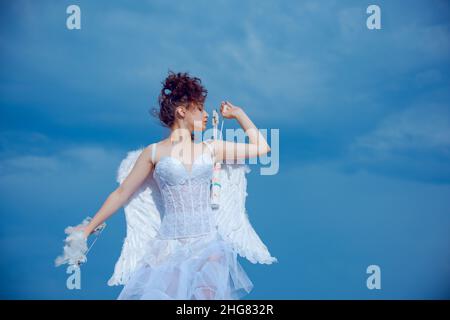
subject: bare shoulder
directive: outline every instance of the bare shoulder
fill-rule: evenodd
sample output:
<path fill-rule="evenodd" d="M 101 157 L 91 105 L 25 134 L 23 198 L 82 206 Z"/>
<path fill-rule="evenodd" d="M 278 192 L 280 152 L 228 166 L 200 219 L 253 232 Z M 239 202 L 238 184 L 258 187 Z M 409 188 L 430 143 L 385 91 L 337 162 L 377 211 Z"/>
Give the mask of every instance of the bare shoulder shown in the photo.
<path fill-rule="evenodd" d="M 151 162 L 152 147 L 153 146 L 149 145 L 143 148 L 140 156 L 144 158 L 147 162 Z"/>
<path fill-rule="evenodd" d="M 143 153 L 145 154 L 145 158 L 151 163 L 153 163 L 152 158 L 156 155 L 157 149 L 161 149 L 164 145 L 164 141 L 166 140 L 162 140 L 160 141 L 156 141 L 148 145 L 144 148 Z"/>
<path fill-rule="evenodd" d="M 210 140 L 206 140 L 206 144 L 207 143 L 214 147 L 219 147 L 223 146 L 223 144 L 227 141 L 220 139 L 208 139 Z"/>

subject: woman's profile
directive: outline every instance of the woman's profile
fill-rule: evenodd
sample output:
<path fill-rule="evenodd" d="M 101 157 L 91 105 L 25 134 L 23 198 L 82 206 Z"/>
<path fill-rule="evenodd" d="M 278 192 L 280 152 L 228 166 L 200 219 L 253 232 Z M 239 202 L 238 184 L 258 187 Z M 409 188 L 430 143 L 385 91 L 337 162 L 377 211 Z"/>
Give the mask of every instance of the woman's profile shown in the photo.
<path fill-rule="evenodd" d="M 238 254 L 253 262 L 270 264 L 277 261 L 268 251 L 248 221 L 245 210 L 246 182 L 244 165 L 223 165 L 221 202 L 218 210 L 211 209 L 211 180 L 215 163 L 228 163 L 263 155 L 271 151 L 267 141 L 242 108 L 236 106 L 227 101 L 221 103 L 220 112 L 223 118 L 236 120 L 248 136 L 249 143 L 238 143 L 219 139 L 194 141 L 193 132 L 205 132 L 209 115 L 204 108 L 207 91 L 203 86 L 200 79 L 185 73 L 168 72 L 158 99 L 159 107 L 157 114 L 162 124 L 171 130 L 167 138 L 130 153 L 122 162 L 118 172 L 119 187 L 110 194 L 100 209 L 88 223 L 76 229 L 85 240 L 105 221 L 124 205 L 127 222 L 127 233 L 122 250 L 108 285 L 125 285 L 117 299 L 192 299 L 196 300 L 223 299 L 240 299 L 252 290 L 253 284 L 238 261 Z"/>

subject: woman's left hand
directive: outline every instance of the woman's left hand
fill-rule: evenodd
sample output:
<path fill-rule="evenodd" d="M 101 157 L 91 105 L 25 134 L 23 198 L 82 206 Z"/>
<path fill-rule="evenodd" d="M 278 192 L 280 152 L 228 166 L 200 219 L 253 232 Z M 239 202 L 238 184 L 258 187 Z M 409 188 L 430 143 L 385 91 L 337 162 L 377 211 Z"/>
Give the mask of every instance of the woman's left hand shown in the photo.
<path fill-rule="evenodd" d="M 220 109 L 221 114 L 224 118 L 228 119 L 232 119 L 236 118 L 239 112 L 241 112 L 242 109 L 239 107 L 234 105 L 227 101 L 222 101 Z"/>

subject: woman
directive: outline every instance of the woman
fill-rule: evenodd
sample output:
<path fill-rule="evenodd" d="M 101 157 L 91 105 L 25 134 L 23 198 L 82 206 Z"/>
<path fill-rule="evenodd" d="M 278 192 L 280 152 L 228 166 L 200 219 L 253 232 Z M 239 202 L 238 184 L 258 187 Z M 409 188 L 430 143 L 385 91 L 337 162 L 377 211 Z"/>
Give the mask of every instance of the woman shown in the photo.
<path fill-rule="evenodd" d="M 211 140 L 198 143 L 193 143 L 193 132 L 204 131 L 208 120 L 208 114 L 204 108 L 207 91 L 201 84 L 201 80 L 186 73 L 177 73 L 169 72 L 159 96 L 159 120 L 170 129 L 170 135 L 165 139 L 144 148 L 134 163 L 130 172 L 115 191 L 111 194 L 91 221 L 82 231 L 85 239 L 111 215 L 123 206 L 149 176 L 155 180 L 160 190 L 164 206 L 163 215 L 157 237 L 146 245 L 146 254 L 127 281 L 118 299 L 238 299 L 251 291 L 254 286 L 238 262 L 236 252 L 232 246 L 220 236 L 216 228 L 210 205 L 210 186 L 214 163 L 260 156 L 270 151 L 267 141 L 242 109 L 227 102 L 222 102 L 220 112 L 224 118 L 237 120 L 249 137 L 249 143 L 237 143 L 218 140 Z"/>

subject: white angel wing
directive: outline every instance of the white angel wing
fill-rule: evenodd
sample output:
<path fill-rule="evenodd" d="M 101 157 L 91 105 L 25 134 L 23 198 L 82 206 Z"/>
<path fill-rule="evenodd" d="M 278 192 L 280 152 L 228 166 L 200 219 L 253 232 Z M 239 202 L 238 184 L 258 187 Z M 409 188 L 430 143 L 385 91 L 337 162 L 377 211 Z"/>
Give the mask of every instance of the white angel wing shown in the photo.
<path fill-rule="evenodd" d="M 145 255 L 145 247 L 156 235 L 159 229 L 161 221 L 162 204 L 160 191 L 153 178 L 149 176 L 135 193 L 131 196 L 129 200 L 124 206 L 127 227 L 126 228 L 126 236 L 124 240 L 122 250 L 119 258 L 115 265 L 114 273 L 108 281 L 108 286 L 119 285 L 125 285 L 136 267 L 138 262 Z M 123 159 L 119 167 L 117 177 L 117 182 L 121 184 L 130 173 L 137 159 L 144 148 L 128 152 L 127 157 Z"/>
<path fill-rule="evenodd" d="M 274 262 L 278 262 L 277 258 L 271 256 L 266 246 L 261 240 L 249 221 L 245 205 L 247 194 L 247 184 L 246 173 L 250 172 L 250 168 L 244 164 L 222 164 L 220 180 L 221 185 L 219 205 L 219 209 L 215 211 L 218 230 L 224 240 L 231 244 L 238 254 L 253 263 L 270 264 Z"/>

